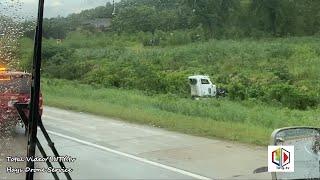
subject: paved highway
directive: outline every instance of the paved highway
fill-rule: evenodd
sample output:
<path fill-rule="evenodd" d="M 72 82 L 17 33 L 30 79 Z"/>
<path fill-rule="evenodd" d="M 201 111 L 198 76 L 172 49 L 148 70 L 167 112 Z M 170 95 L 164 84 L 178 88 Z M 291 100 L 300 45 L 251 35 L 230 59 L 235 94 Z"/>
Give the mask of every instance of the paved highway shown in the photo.
<path fill-rule="evenodd" d="M 61 155 L 68 155 L 77 159 L 72 163 L 66 163 L 66 166 L 73 169 L 71 176 L 75 179 L 251 179 L 271 179 L 271 175 L 267 173 L 265 174 L 253 175 L 252 172 L 257 168 L 267 165 L 267 148 L 261 147 L 251 146 L 214 139 L 210 139 L 186 135 L 157 128 L 142 125 L 138 125 L 116 120 L 87 114 L 79 112 L 75 112 L 48 107 L 46 106 L 43 119 L 45 124 Z M 21 133 L 14 137 L 14 143 L 10 146 L 14 151 L 7 150 L 4 154 L 6 156 L 11 155 L 25 156 L 25 139 Z M 15 163 L 1 162 L 1 177 L 5 177 L 11 179 L 23 178 L 24 174 L 18 174 L 14 175 L 5 173 L 5 167 L 10 166 L 19 166 L 23 167 L 25 163 Z M 36 179 L 52 179 L 52 175 L 47 173 L 36 173 Z M 46 144 L 40 132 L 39 137 L 43 145 L 47 145 Z M 36 167 L 45 167 L 44 163 L 38 163 Z M 58 176 L 64 177 L 62 173 Z"/>

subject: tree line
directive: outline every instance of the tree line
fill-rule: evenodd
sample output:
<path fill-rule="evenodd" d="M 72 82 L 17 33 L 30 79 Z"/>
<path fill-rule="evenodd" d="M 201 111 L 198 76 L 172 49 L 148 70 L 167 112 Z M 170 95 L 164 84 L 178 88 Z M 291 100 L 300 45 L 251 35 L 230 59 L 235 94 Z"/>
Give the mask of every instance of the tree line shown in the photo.
<path fill-rule="evenodd" d="M 77 14 L 72 14 L 66 17 L 47 18 L 44 22 L 45 37 L 49 38 L 64 39 L 69 31 L 73 31 L 79 28 L 87 28 L 94 31 L 94 27 L 85 27 L 82 23 L 88 20 L 99 18 L 112 18 L 112 27 L 108 30 L 118 33 L 148 32 L 153 33 L 159 30 L 167 32 L 178 30 L 194 29 L 201 27 L 205 32 L 206 38 L 233 38 L 252 37 L 256 38 L 263 37 L 307 36 L 319 34 L 320 30 L 320 1 L 316 0 L 122 0 L 114 5 L 110 3 L 93 9 L 83 11 Z M 32 31 L 26 34 L 32 37 Z M 117 14 L 113 15 L 114 6 Z"/>
<path fill-rule="evenodd" d="M 319 10 L 320 1 L 313 0 L 184 0 L 124 0 L 115 4 L 116 10 L 113 16 L 114 6 L 109 3 L 104 6 L 63 17 L 50 18 L 44 21 L 45 35 L 43 58 L 43 73 L 46 77 L 72 80 L 76 80 L 96 86 L 111 87 L 142 90 L 150 94 L 172 94 L 189 97 L 189 89 L 186 77 L 193 74 L 208 74 L 218 86 L 226 88 L 229 92 L 228 98 L 232 100 L 256 100 L 286 107 L 305 110 L 311 107 L 316 108 L 320 105 L 318 79 L 320 50 L 319 45 L 319 38 L 315 37 L 319 32 Z M 83 22 L 96 18 L 101 19 L 112 18 L 112 26 L 105 32 L 97 32 L 96 28 L 87 26 Z M 32 58 L 25 55 L 31 53 L 31 39 L 25 38 L 20 51 L 22 69 L 28 69 Z M 289 36 L 309 36 L 311 37 L 281 38 L 263 38 L 267 37 L 286 37 Z M 164 48 L 144 48 L 140 46 L 141 42 L 145 46 L 160 46 Z M 59 45 L 55 39 L 65 39 Z M 239 40 L 224 40 L 229 39 L 244 38 Z M 28 36 L 32 37 L 31 30 Z"/>

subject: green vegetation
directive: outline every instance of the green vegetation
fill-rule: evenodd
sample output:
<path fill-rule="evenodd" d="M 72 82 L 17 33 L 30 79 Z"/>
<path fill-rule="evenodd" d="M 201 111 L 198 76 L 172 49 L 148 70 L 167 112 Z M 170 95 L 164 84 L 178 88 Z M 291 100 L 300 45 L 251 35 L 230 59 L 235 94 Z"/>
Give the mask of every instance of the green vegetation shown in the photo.
<path fill-rule="evenodd" d="M 85 85 L 73 81 L 50 79 L 44 79 L 42 87 L 46 105 L 92 113 L 105 116 L 119 118 L 132 122 L 146 124 L 181 132 L 191 134 L 208 137 L 215 137 L 222 138 L 234 141 L 264 145 L 268 144 L 270 135 L 273 129 L 281 127 L 299 125 L 308 125 L 317 126 L 319 121 L 319 110 L 300 111 L 283 108 L 272 107 L 264 104 L 251 101 L 235 102 L 224 99 L 209 99 L 196 101 L 171 95 L 157 95 L 149 96 L 139 91 L 129 90 L 109 89 Z"/>
<path fill-rule="evenodd" d="M 189 89 L 187 76 L 197 74 L 208 74 L 218 86 L 229 90 L 229 100 L 253 100 L 262 101 L 272 105 L 304 110 L 311 108 L 317 108 L 319 104 L 320 80 L 320 51 L 319 47 L 320 37 L 284 38 L 253 40 L 249 39 L 237 40 L 212 40 L 205 42 L 196 42 L 178 46 L 170 45 L 162 47 L 146 47 L 142 46 L 144 34 L 140 34 L 143 38 L 139 39 L 139 34 L 117 36 L 113 34 L 81 32 L 74 32 L 69 34 L 62 44 L 57 44 L 55 40 L 46 40 L 44 44 L 44 51 L 43 55 L 44 61 L 43 73 L 46 77 L 76 80 L 89 84 L 95 84 L 108 87 L 143 90 L 151 94 L 174 94 L 184 97 L 189 97 Z M 24 39 L 23 52 L 28 51 L 28 40 Z"/>
<path fill-rule="evenodd" d="M 304 36 L 317 35 L 320 31 L 320 20 L 319 15 L 320 1 L 316 0 L 122 0 L 115 4 L 116 10 L 116 15 L 112 17 L 113 5 L 108 3 L 104 6 L 89 10 L 85 10 L 78 14 L 72 14 L 67 17 L 61 17 L 46 19 L 44 22 L 44 36 L 47 38 L 64 39 L 68 32 L 81 28 L 91 31 L 95 31 L 94 27 L 88 26 L 88 22 L 98 18 L 112 18 L 112 27 L 105 29 L 101 29 L 119 33 L 148 32 L 153 33 L 158 30 L 169 32 L 179 30 L 194 29 L 201 26 L 205 32 L 205 38 L 211 39 L 254 37 L 254 38 L 269 37 Z M 27 32 L 28 37 L 32 37 L 32 33 Z"/>
<path fill-rule="evenodd" d="M 63 17 L 45 19 L 44 24 L 43 65 L 42 74 L 47 78 L 43 87 L 46 101 L 49 105 L 68 108 L 108 116 L 117 117 L 135 122 L 144 123 L 192 134 L 236 140 L 249 143 L 266 144 L 270 133 L 274 128 L 296 125 L 319 125 L 320 89 L 320 20 L 319 15 L 320 1 L 316 0 L 190 0 L 123 0 L 116 4 L 116 15 L 112 16 L 113 6 L 109 3 L 104 6 Z M 187 77 L 196 74 L 208 74 L 217 86 L 227 89 L 229 95 L 225 98 L 194 101 L 189 98 L 189 87 Z M 19 56 L 21 60 L 20 65 L 21 70 L 29 70 L 32 56 L 32 32 L 25 32 L 25 38 L 20 40 Z M 32 24 L 27 21 L 25 25 Z"/>
<path fill-rule="evenodd" d="M 320 74 L 320 53 L 318 32 L 320 32 L 320 18 L 315 18 L 320 6 L 320 0 L 248 0 L 244 1 L 236 0 L 213 0 L 209 1 L 199 0 L 123 0 L 115 4 L 117 15 L 112 16 L 113 6 L 109 3 L 104 6 L 63 17 L 52 18 L 45 20 L 44 34 L 47 39 L 44 44 L 43 56 L 44 60 L 43 72 L 46 77 L 81 81 L 88 84 L 97 84 L 106 87 L 111 87 L 142 90 L 152 94 L 174 94 L 184 97 L 188 97 L 189 89 L 186 80 L 187 76 L 197 74 L 208 74 L 218 86 L 226 88 L 229 92 L 229 100 L 245 100 L 252 99 L 268 103 L 272 105 L 304 110 L 318 107 L 320 102 Z M 23 41 L 20 52 L 22 69 L 29 70 L 32 49 L 30 42 L 26 37 Z M 98 19 L 106 21 L 112 19 L 110 26 L 102 29 L 89 24 Z M 293 36 L 314 35 L 309 37 L 286 37 Z M 56 38 L 62 39 L 61 43 L 57 44 Z M 31 34 L 26 32 L 27 37 Z"/>

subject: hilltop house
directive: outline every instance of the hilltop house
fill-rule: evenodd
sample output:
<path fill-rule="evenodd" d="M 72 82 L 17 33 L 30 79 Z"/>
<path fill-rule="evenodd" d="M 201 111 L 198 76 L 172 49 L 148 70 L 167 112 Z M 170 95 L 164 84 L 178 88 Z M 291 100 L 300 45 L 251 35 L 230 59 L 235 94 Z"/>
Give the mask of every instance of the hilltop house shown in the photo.
<path fill-rule="evenodd" d="M 92 27 L 100 31 L 102 31 L 109 30 L 111 26 L 112 20 L 111 18 L 95 18 L 97 19 L 88 20 L 83 22 L 82 25 L 86 27 Z"/>

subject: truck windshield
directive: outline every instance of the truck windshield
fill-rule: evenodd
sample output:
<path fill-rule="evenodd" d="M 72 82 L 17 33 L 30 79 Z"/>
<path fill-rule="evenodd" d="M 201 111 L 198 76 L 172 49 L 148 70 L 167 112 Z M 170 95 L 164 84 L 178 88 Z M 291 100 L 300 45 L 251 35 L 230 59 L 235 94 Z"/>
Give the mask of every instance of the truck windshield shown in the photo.
<path fill-rule="evenodd" d="M 205 79 L 201 79 L 201 83 L 204 84 L 210 84 L 209 80 Z"/>
<path fill-rule="evenodd" d="M 189 79 L 189 83 L 192 85 L 196 85 L 197 84 L 197 80 L 195 79 Z"/>
<path fill-rule="evenodd" d="M 30 78 L 26 76 L 11 76 L 7 75 L 5 76 L 0 76 L 0 93 L 13 93 L 26 94 L 30 93 Z"/>

